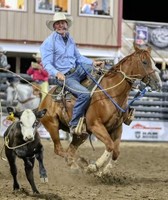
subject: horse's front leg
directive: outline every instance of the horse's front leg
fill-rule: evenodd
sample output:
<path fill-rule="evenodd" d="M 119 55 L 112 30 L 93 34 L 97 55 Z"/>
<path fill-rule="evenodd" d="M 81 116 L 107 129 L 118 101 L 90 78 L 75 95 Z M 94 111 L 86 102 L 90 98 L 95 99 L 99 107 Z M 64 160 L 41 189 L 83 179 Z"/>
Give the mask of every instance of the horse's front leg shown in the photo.
<path fill-rule="evenodd" d="M 114 161 L 118 161 L 117 160 L 120 154 L 120 147 L 122 132 L 122 123 L 120 126 L 113 131 L 110 135 L 112 139 L 114 142 L 114 146 L 112 158 Z"/>
<path fill-rule="evenodd" d="M 93 164 L 89 164 L 86 171 L 89 173 L 94 173 L 100 170 L 100 168 L 101 168 L 107 163 L 110 158 L 112 154 L 113 153 L 106 151 L 108 150 L 105 150 L 101 157 L 97 159 L 95 163 Z"/>
<path fill-rule="evenodd" d="M 106 174 L 106 175 L 110 173 L 111 172 L 113 167 L 116 165 L 118 157 L 119 157 L 120 153 L 120 146 L 122 131 L 122 125 L 120 126 L 113 131 L 112 131 L 110 135 L 112 139 L 114 142 L 114 147 L 113 151 L 112 156 L 109 160 L 109 161 L 105 167 L 103 169 L 101 174 L 99 174 L 100 176 L 104 174 Z"/>
<path fill-rule="evenodd" d="M 114 144 L 109 134 L 103 124 L 101 124 L 95 123 L 95 125 L 91 127 L 91 131 L 93 132 L 96 137 L 104 143 L 106 148 L 104 152 L 101 157 L 97 159 L 97 160 L 94 164 L 90 164 L 87 169 L 87 172 L 91 173 L 94 172 L 92 173 L 99 171 L 100 169 L 101 168 L 107 163 L 110 157 L 111 155 L 112 157 L 112 153 L 114 149 Z"/>

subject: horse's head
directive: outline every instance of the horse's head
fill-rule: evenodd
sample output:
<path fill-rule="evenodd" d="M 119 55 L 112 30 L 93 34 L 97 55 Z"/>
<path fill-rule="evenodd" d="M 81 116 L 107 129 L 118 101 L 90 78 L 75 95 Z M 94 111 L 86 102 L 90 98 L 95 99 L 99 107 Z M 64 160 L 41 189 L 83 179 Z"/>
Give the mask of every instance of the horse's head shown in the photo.
<path fill-rule="evenodd" d="M 14 116 L 18 118 L 19 118 L 19 122 L 21 130 L 21 134 L 23 135 L 23 140 L 26 141 L 33 141 L 34 139 L 34 135 L 37 128 L 39 124 L 39 119 L 43 117 L 45 114 L 47 110 L 45 109 L 44 109 L 40 111 L 36 111 L 29 109 L 25 109 L 24 111 L 20 111 L 20 112 L 11 107 L 7 107 L 8 114 L 9 113 L 14 113 Z"/>
<path fill-rule="evenodd" d="M 135 50 L 134 54 L 133 52 L 133 56 L 134 60 L 132 61 L 133 63 L 135 59 L 135 63 L 133 67 L 136 68 L 135 72 L 139 77 L 141 81 L 145 83 L 147 87 L 148 86 L 152 88 L 151 89 L 156 91 L 160 91 L 162 87 L 162 82 L 159 74 L 160 72 L 160 70 L 156 67 L 153 59 L 151 56 L 151 49 L 152 48 L 148 47 L 145 49 L 141 49 L 136 46 L 134 46 Z"/>
<path fill-rule="evenodd" d="M 13 105 L 13 101 L 17 99 L 17 93 L 15 88 L 10 85 L 9 85 L 6 90 L 7 96 L 7 100 L 6 98 L 7 102 L 7 105 L 12 106 Z"/>
<path fill-rule="evenodd" d="M 10 79 L 8 78 L 6 82 L 8 86 L 6 90 L 7 96 L 7 104 L 8 106 L 12 106 L 13 105 L 13 101 L 17 99 L 17 95 L 16 86 L 19 82 L 19 80 L 17 79 Z"/>

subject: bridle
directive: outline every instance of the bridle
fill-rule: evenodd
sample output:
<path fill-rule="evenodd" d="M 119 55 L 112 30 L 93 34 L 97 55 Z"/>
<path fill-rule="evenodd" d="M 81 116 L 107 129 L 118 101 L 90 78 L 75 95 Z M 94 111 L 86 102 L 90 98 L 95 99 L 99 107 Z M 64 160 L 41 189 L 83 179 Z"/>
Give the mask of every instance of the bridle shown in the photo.
<path fill-rule="evenodd" d="M 150 76 L 158 70 L 156 69 L 152 69 L 151 71 L 147 72 L 145 66 L 143 66 L 147 63 L 144 63 L 140 57 L 140 56 L 139 54 L 139 59 L 142 64 L 142 66 L 145 72 L 146 73 L 144 77 L 142 77 L 141 81 L 145 83 L 146 85 L 147 86 L 148 86 L 151 80 Z M 143 52 L 146 51 L 146 52 L 148 55 L 153 61 L 155 64 L 154 58 L 153 60 L 152 56 L 149 54 L 150 53 L 145 50 L 143 50 Z"/>
<path fill-rule="evenodd" d="M 133 56 L 138 56 L 138 58 L 143 69 L 144 69 L 145 73 L 146 74 L 142 77 L 140 74 L 130 75 L 126 75 L 121 68 L 122 65 L 120 65 L 120 69 L 117 71 L 123 74 L 125 78 L 128 82 L 132 83 L 136 80 L 138 79 L 146 84 L 146 86 L 148 86 L 151 80 L 150 76 L 157 71 L 157 69 L 153 69 L 149 72 L 147 72 L 146 67 L 145 65 L 148 63 L 144 62 L 140 56 L 143 52 L 145 51 L 148 55 L 153 61 L 155 63 L 154 59 L 151 56 L 148 51 L 144 50 L 141 49 L 140 51 L 141 54 L 137 54 L 137 51 L 135 54 L 137 55 L 135 55 Z"/>

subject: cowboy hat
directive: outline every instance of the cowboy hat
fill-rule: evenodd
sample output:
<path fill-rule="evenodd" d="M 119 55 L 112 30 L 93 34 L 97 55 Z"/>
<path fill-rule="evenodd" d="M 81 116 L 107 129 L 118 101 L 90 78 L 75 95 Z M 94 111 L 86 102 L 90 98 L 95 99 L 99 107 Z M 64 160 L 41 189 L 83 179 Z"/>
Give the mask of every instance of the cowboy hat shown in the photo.
<path fill-rule="evenodd" d="M 31 55 L 36 59 L 41 59 L 41 55 L 38 51 L 38 53 Z"/>
<path fill-rule="evenodd" d="M 55 22 L 63 20 L 67 22 L 68 26 L 68 29 L 72 24 L 72 19 L 70 18 L 68 18 L 65 16 L 66 15 L 60 12 L 58 12 L 54 14 L 53 19 L 54 20 L 47 20 L 46 23 L 47 27 L 51 30 L 54 31 L 54 27 L 53 26 Z"/>

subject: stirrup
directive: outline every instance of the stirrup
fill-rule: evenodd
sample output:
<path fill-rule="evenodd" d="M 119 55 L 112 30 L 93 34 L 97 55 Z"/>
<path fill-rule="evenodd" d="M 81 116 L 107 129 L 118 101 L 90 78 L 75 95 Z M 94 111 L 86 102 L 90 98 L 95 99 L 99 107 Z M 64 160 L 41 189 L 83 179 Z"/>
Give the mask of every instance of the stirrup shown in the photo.
<path fill-rule="evenodd" d="M 83 117 L 82 116 L 79 120 L 77 127 L 74 129 L 74 133 L 78 135 L 87 134 L 86 128 L 86 124 L 84 122 L 85 118 Z"/>

